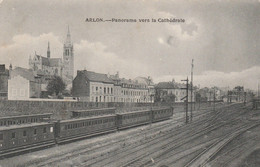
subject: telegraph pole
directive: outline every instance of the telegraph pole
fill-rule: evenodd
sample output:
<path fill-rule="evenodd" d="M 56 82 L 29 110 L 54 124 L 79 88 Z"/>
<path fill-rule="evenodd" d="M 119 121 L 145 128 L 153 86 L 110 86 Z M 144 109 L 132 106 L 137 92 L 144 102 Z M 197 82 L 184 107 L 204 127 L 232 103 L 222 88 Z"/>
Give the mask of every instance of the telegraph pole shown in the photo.
<path fill-rule="evenodd" d="M 186 88 L 180 88 L 182 89 L 186 89 L 186 96 L 181 99 L 181 100 L 186 99 L 185 101 L 186 103 L 185 114 L 186 112 L 186 123 L 190 122 L 189 121 L 188 112 L 188 89 L 189 83 L 188 76 L 186 80 L 180 80 L 182 81 L 186 81 Z"/>
<path fill-rule="evenodd" d="M 191 118 L 190 118 L 192 121 L 193 114 L 192 116 L 193 104 L 193 70 L 194 66 L 193 61 L 194 61 L 192 58 L 191 71 L 191 108 L 190 113 L 191 111 L 191 116 L 190 114 Z"/>
<path fill-rule="evenodd" d="M 215 97 L 216 99 L 215 94 L 215 86 L 214 89 L 214 112 L 215 110 Z"/>
<path fill-rule="evenodd" d="M 247 92 L 244 91 L 244 105 L 246 105 L 246 98 Z"/>
<path fill-rule="evenodd" d="M 259 78 L 257 81 L 257 98 L 259 98 Z"/>

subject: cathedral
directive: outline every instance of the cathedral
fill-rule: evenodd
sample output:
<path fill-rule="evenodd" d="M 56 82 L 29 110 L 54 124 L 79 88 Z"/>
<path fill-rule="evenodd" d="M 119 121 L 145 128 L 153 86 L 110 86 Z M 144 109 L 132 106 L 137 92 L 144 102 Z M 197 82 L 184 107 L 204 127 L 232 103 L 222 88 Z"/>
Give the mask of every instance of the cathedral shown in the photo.
<path fill-rule="evenodd" d="M 35 54 L 33 58 L 30 56 L 29 61 L 29 68 L 33 70 L 35 74 L 50 77 L 56 75 L 60 76 L 67 84 L 71 84 L 73 79 L 74 69 L 74 56 L 73 45 L 71 41 L 71 37 L 69 27 L 68 28 L 67 37 L 65 43 L 64 41 L 63 50 L 63 58 L 51 58 L 51 56 L 50 45 L 48 41 L 47 53 L 47 57 L 44 57 L 40 55 Z"/>

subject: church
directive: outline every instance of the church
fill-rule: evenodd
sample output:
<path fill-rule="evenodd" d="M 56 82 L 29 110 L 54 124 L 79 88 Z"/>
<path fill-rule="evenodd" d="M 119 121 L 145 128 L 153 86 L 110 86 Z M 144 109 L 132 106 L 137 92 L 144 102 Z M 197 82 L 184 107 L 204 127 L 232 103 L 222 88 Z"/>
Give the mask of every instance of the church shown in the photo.
<path fill-rule="evenodd" d="M 71 41 L 71 37 L 69 27 L 68 28 L 67 37 L 64 43 L 63 48 L 63 58 L 51 58 L 50 44 L 48 41 L 47 53 L 47 57 L 44 57 L 40 55 L 35 54 L 32 59 L 30 55 L 29 62 L 29 68 L 32 69 L 35 74 L 47 77 L 51 77 L 55 75 L 62 77 L 62 78 L 66 83 L 68 85 L 72 84 L 73 77 L 74 73 L 74 55 L 73 44 Z"/>

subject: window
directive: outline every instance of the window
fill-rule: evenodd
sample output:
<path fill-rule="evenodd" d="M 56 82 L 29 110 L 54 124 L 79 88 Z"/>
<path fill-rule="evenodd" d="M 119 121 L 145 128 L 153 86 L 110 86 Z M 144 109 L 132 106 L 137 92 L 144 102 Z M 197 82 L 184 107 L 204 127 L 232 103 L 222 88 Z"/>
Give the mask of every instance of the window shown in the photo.
<path fill-rule="evenodd" d="M 53 130 L 53 127 L 50 127 L 50 131 L 52 134 Z"/>
<path fill-rule="evenodd" d="M 23 130 L 23 136 L 26 136 L 27 135 L 25 130 L 24 132 Z"/>
<path fill-rule="evenodd" d="M 34 135 L 38 134 L 37 133 L 37 129 L 34 129 Z"/>
<path fill-rule="evenodd" d="M 17 90 L 16 89 L 12 89 L 12 96 L 17 96 Z"/>
<path fill-rule="evenodd" d="M 3 134 L 0 134 L 0 140 L 3 140 Z"/>
<path fill-rule="evenodd" d="M 98 87 L 96 87 L 96 91 L 98 91 Z"/>
<path fill-rule="evenodd" d="M 108 95 L 109 93 L 109 87 L 108 89 Z"/>
<path fill-rule="evenodd" d="M 16 135 L 14 131 L 12 134 L 12 139 L 14 139 Z"/>
<path fill-rule="evenodd" d="M 25 91 L 26 90 L 22 89 L 20 91 L 20 96 L 25 96 Z"/>
<path fill-rule="evenodd" d="M 106 93 L 106 88 L 104 86 L 104 93 Z M 108 90 L 109 90 L 109 89 L 108 88 Z M 109 92 L 108 91 L 108 93 L 109 93 Z"/>
<path fill-rule="evenodd" d="M 45 126 L 43 129 L 43 133 L 46 133 L 47 131 Z"/>

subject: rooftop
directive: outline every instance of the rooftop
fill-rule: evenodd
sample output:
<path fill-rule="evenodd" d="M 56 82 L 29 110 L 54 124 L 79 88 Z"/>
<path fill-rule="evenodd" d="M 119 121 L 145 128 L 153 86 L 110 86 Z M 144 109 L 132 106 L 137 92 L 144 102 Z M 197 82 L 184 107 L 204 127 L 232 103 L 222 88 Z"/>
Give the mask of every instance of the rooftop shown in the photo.
<path fill-rule="evenodd" d="M 114 81 L 112 79 L 108 78 L 109 77 L 105 74 L 98 73 L 90 71 L 84 70 L 82 71 L 81 71 L 88 80 L 96 82 L 110 83 L 114 83 Z"/>

